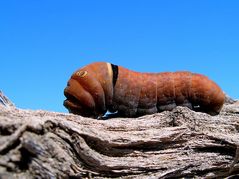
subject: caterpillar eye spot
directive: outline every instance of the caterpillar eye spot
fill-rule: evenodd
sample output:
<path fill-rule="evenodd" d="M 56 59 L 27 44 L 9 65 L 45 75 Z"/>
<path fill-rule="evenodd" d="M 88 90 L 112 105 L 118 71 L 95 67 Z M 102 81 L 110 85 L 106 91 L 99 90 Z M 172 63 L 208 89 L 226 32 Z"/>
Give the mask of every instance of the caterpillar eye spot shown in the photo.
<path fill-rule="evenodd" d="M 86 76 L 87 75 L 87 71 L 79 71 L 75 73 L 77 74 L 76 75 L 82 78 Z"/>

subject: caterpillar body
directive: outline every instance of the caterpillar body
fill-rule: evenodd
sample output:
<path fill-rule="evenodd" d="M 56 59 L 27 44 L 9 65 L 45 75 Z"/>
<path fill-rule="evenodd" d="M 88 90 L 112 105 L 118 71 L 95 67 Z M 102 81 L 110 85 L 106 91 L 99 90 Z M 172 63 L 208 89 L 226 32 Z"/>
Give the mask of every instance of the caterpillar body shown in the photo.
<path fill-rule="evenodd" d="M 88 117 L 96 118 L 103 116 L 107 111 L 112 112 L 117 112 L 117 116 L 128 117 L 133 117 L 156 113 L 167 110 L 171 110 L 177 106 L 185 106 L 193 110 L 205 112 L 214 115 L 219 113 L 223 105 L 225 99 L 225 95 L 219 86 L 214 82 L 203 75 L 184 71 L 174 72 L 152 73 L 143 73 L 132 71 L 123 67 L 104 62 L 97 62 L 88 65 L 76 71 L 71 77 L 64 91 L 64 93 L 67 99 L 64 102 L 64 106 L 70 111 L 68 112 Z"/>

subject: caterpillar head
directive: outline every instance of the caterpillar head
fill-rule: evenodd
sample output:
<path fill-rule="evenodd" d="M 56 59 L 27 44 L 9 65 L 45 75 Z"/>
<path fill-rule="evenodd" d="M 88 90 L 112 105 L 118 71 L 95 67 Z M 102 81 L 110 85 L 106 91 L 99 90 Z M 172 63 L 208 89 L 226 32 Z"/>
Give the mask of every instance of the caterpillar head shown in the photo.
<path fill-rule="evenodd" d="M 86 117 L 96 118 L 101 115 L 103 115 L 106 111 L 105 102 L 104 91 L 97 77 L 96 72 L 87 66 L 75 72 L 71 77 L 67 84 L 67 86 L 64 91 L 64 95 L 66 96 L 66 100 L 64 102 L 64 106 L 68 109 L 70 113 L 77 114 Z"/>

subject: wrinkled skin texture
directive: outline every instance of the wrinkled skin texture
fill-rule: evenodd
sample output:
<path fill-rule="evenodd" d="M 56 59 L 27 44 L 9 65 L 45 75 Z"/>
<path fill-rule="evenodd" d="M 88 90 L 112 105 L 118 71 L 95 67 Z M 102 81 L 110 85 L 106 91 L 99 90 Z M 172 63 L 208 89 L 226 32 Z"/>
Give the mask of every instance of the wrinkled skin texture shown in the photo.
<path fill-rule="evenodd" d="M 117 73 L 110 63 L 102 62 L 97 62 L 86 66 L 76 71 L 71 77 L 64 91 L 64 93 L 67 99 L 64 102 L 64 106 L 72 113 L 88 117 L 96 118 L 104 115 L 106 111 L 117 112 L 117 116 L 133 117 L 160 112 L 166 110 L 171 110 L 177 106 L 185 106 L 196 111 L 200 111 L 215 115 L 219 113 L 223 105 L 225 98 L 224 94 L 218 85 L 206 77 L 206 76 L 189 72 L 183 72 L 147 73 L 143 73 L 135 72 L 117 65 Z"/>

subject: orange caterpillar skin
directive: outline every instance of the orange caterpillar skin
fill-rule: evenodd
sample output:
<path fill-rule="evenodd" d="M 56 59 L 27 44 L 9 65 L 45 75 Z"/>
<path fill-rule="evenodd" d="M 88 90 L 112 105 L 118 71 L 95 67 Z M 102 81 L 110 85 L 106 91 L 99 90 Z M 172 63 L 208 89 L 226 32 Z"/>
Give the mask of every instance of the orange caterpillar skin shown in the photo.
<path fill-rule="evenodd" d="M 143 73 L 135 72 L 119 66 L 104 62 L 97 62 L 86 66 L 76 71 L 71 77 L 64 91 L 64 93 L 67 99 L 64 102 L 64 106 L 72 113 L 95 118 L 103 116 L 107 111 L 116 112 L 118 116 L 129 117 L 134 117 L 147 114 L 151 114 L 167 110 L 171 110 L 177 106 L 185 106 L 196 111 L 200 111 L 215 115 L 219 113 L 223 105 L 225 98 L 224 94 L 218 85 L 206 77 L 206 76 L 189 72 L 183 72 L 147 73 Z"/>

